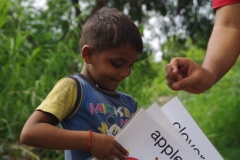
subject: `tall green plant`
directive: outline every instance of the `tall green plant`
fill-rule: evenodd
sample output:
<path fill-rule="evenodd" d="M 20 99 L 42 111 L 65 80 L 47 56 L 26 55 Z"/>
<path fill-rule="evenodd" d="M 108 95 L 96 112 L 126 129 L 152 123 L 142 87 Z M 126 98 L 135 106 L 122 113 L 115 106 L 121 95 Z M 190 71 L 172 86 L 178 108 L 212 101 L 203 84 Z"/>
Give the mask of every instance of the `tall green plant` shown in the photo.
<path fill-rule="evenodd" d="M 59 78 L 73 74 L 79 71 L 79 66 L 82 62 L 79 56 L 78 43 L 80 34 L 78 29 L 73 30 L 69 29 L 64 32 L 57 32 L 49 20 L 49 25 L 42 13 L 47 14 L 42 10 L 38 10 L 29 5 L 24 7 L 21 5 L 21 1 L 12 1 L 2 0 L 0 4 L 1 9 L 0 12 L 1 23 L 0 34 L 0 62 L 1 66 L 0 87 L 0 144 L 9 144 L 11 149 L 13 146 L 11 142 L 14 141 L 18 142 L 19 136 L 22 128 L 27 119 L 35 109 L 47 95 Z M 15 147 L 14 151 L 24 152 L 21 147 Z M 14 155 L 17 157 L 21 155 L 21 153 L 17 154 L 11 151 L 8 155 Z M 48 15 L 48 19 L 55 18 L 50 15 Z M 72 21 L 69 25 L 71 26 Z"/>

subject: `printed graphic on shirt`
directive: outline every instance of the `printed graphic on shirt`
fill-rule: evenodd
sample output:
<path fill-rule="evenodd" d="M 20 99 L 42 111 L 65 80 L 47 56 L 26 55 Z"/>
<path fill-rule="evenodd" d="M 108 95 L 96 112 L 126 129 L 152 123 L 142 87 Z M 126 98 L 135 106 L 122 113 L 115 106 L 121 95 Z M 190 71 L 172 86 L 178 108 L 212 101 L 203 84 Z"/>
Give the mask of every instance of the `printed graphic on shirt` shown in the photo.
<path fill-rule="evenodd" d="M 128 108 L 121 106 L 118 107 L 112 106 L 109 104 L 98 103 L 95 105 L 92 103 L 89 104 L 90 110 L 90 114 L 93 115 L 97 114 L 97 115 L 105 118 L 102 118 L 106 121 L 101 122 L 101 127 L 100 125 L 97 129 L 103 133 L 103 134 L 107 134 L 110 136 L 116 136 L 117 134 L 124 125 L 126 124 L 133 114 L 128 109 Z"/>

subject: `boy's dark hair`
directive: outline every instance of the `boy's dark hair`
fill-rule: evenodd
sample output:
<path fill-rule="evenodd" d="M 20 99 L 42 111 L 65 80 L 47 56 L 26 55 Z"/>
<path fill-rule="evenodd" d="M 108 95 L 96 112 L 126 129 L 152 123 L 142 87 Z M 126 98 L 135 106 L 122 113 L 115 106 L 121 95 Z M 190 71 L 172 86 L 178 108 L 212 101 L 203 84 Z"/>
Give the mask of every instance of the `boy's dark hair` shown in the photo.
<path fill-rule="evenodd" d="M 103 7 L 103 8 L 94 13 L 86 22 L 83 27 L 80 42 L 80 53 L 82 48 L 85 45 L 90 45 L 93 49 L 95 51 L 99 52 L 106 49 L 109 49 L 118 47 L 123 44 L 130 43 L 135 49 L 138 53 L 141 53 L 143 49 L 143 44 L 141 35 L 138 29 L 131 19 L 126 15 L 122 12 L 115 8 L 111 8 Z"/>

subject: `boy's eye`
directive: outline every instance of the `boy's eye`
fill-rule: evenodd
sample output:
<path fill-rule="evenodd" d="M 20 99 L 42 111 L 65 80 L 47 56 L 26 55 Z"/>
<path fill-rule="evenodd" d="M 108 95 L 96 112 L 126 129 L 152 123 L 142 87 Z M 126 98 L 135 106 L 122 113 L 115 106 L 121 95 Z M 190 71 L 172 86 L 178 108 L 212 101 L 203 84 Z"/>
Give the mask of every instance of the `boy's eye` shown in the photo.
<path fill-rule="evenodd" d="M 117 68 L 121 67 L 122 63 L 118 63 L 112 62 L 112 65 Z"/>

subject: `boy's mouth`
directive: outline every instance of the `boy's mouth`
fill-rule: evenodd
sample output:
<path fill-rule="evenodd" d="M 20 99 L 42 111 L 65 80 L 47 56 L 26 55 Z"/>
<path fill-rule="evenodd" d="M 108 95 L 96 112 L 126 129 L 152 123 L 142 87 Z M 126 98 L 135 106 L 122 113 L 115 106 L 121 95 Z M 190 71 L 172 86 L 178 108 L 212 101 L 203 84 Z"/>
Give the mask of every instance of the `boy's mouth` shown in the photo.
<path fill-rule="evenodd" d="M 115 79 L 111 79 L 115 82 L 120 83 L 122 80 Z"/>

